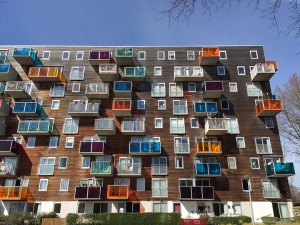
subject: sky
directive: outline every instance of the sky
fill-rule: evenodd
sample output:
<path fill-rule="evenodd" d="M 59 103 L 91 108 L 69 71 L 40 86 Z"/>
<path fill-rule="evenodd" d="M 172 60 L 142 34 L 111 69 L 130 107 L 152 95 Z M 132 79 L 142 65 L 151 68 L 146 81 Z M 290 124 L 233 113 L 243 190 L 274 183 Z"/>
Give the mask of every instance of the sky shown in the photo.
<path fill-rule="evenodd" d="M 170 20 L 167 16 L 159 14 L 163 0 L 46 0 L 2 0 L 0 4 L 0 45 L 89 45 L 112 46 L 118 45 L 141 46 L 179 46 L 228 45 L 264 45 L 266 60 L 276 60 L 280 68 L 270 81 L 273 89 L 277 86 L 281 86 L 287 81 L 289 76 L 294 73 L 300 73 L 300 40 L 291 35 L 287 36 L 287 25 L 289 21 L 289 12 L 286 5 L 286 1 L 282 1 L 283 7 L 279 11 L 278 19 L 279 23 L 279 32 L 271 27 L 271 22 L 260 13 L 247 5 L 238 4 L 223 8 L 217 11 L 213 9 L 211 15 L 201 13 L 199 8 L 189 21 L 184 20 L 178 21 Z M 295 184 L 300 186 L 300 172 L 293 179 Z M 296 164 L 296 172 L 300 170 L 300 164 Z"/>

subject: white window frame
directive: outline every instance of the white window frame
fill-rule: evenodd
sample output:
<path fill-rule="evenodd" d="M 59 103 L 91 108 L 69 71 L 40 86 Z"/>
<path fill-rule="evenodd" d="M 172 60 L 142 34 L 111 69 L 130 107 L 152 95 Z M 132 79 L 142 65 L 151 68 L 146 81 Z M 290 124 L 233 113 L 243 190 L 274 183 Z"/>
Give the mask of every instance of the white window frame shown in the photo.
<path fill-rule="evenodd" d="M 190 120 L 191 128 L 194 129 L 199 128 L 199 123 L 198 118 L 194 117 L 195 118 L 190 118 Z M 196 122 L 196 126 L 193 126 L 193 120 L 197 121 Z"/>
<path fill-rule="evenodd" d="M 84 214 L 86 211 L 86 203 L 84 202 L 80 202 L 79 200 L 77 208 L 77 213 L 80 214 Z M 80 205 L 84 205 L 84 209 L 83 212 L 79 212 L 79 207 Z"/>
<path fill-rule="evenodd" d="M 71 69 L 70 73 L 69 78 L 72 82 L 72 80 L 78 81 L 81 81 L 85 79 L 85 66 L 72 66 Z M 76 78 L 72 77 L 72 72 L 76 71 L 77 69 L 79 75 L 79 71 L 82 71 L 82 77 L 78 77 Z"/>
<path fill-rule="evenodd" d="M 66 137 L 65 146 L 65 148 L 73 148 L 74 146 L 74 137 Z M 67 146 L 68 143 L 72 144 L 72 146 Z"/>
<path fill-rule="evenodd" d="M 44 51 L 43 54 L 43 60 L 49 60 L 51 56 L 51 51 Z M 47 57 L 45 57 L 45 54 L 49 54 L 49 56 Z"/>
<path fill-rule="evenodd" d="M 63 157 L 59 157 L 58 165 L 58 169 L 67 169 L 68 159 L 68 157 L 62 156 Z M 61 166 L 61 159 L 66 159 L 66 166 L 65 167 Z"/>
<path fill-rule="evenodd" d="M 162 97 L 166 97 L 166 88 L 165 83 L 152 83 L 151 86 L 151 97 Z M 155 96 L 153 94 L 153 92 L 155 89 L 158 89 L 163 93 Z"/>
<path fill-rule="evenodd" d="M 84 58 L 84 51 L 77 51 L 76 54 L 76 60 L 83 60 Z M 81 54 L 81 58 L 77 56 L 79 55 Z"/>
<path fill-rule="evenodd" d="M 222 107 L 219 107 L 223 110 L 229 110 L 230 108 L 230 104 L 228 100 L 226 99 L 221 99 L 220 102 L 220 106 Z M 226 108 L 227 107 L 223 107 L 223 102 L 227 102 L 228 107 Z"/>
<path fill-rule="evenodd" d="M 58 191 L 68 191 L 69 185 L 69 179 L 68 178 L 64 178 L 60 180 L 60 190 Z M 62 189 L 62 185 L 63 181 L 66 181 L 67 182 L 66 189 Z"/>
<path fill-rule="evenodd" d="M 190 142 L 189 137 L 174 137 L 174 153 L 177 154 L 190 154 Z M 178 146 L 176 146 L 178 143 L 180 149 L 180 145 L 185 144 L 187 144 L 187 151 L 179 151 L 175 148 Z M 185 149 L 184 147 L 183 149 Z"/>
<path fill-rule="evenodd" d="M 169 97 L 183 97 L 184 93 L 183 92 L 183 84 L 181 83 L 169 83 Z"/>
<path fill-rule="evenodd" d="M 259 157 L 250 157 L 250 161 L 251 169 L 258 169 L 259 171 L 260 167 Z M 254 161 L 254 159 L 257 163 L 256 165 Z"/>
<path fill-rule="evenodd" d="M 65 118 L 63 126 L 63 133 L 66 134 L 77 134 L 78 132 L 79 122 L 79 118 L 75 117 L 73 118 Z M 65 128 L 67 125 L 74 126 L 78 126 L 74 128 L 78 128 L 73 132 L 74 131 L 70 132 L 67 132 L 66 133 Z M 69 124 L 67 124 L 67 120 L 68 122 L 70 119 L 71 123 Z"/>
<path fill-rule="evenodd" d="M 152 205 L 152 212 L 154 212 L 167 213 L 168 211 L 168 203 L 166 202 L 153 202 Z M 155 205 L 159 205 L 159 210 L 157 211 L 155 211 L 155 207 L 156 209 Z"/>
<path fill-rule="evenodd" d="M 237 82 L 229 82 L 229 88 L 230 92 L 238 92 Z"/>
<path fill-rule="evenodd" d="M 236 137 L 236 144 L 237 148 L 240 148 L 238 149 L 242 148 L 246 148 L 245 144 L 245 140 L 244 137 Z M 239 144 L 239 142 L 240 141 L 243 143 Z"/>
<path fill-rule="evenodd" d="M 184 118 L 170 118 L 170 133 L 173 134 L 185 134 L 185 122 Z M 181 132 L 175 132 L 173 131 L 172 133 L 172 121 L 175 121 L 177 125 L 177 129 L 175 130 L 178 130 L 178 127 L 179 121 L 183 121 L 183 131 Z"/>
<path fill-rule="evenodd" d="M 80 91 L 80 89 L 81 83 L 73 83 L 72 86 L 72 92 L 74 92 L 79 93 Z M 76 85 L 78 88 L 78 90 L 75 90 Z"/>
<path fill-rule="evenodd" d="M 253 59 L 258 59 L 259 57 L 258 58 L 258 54 L 257 50 L 250 50 L 250 58 Z M 256 53 L 256 57 L 252 57 L 252 53 Z"/>
<path fill-rule="evenodd" d="M 189 82 L 188 85 L 188 91 L 192 93 L 198 92 L 197 91 L 197 87 L 196 83 L 193 82 Z"/>
<path fill-rule="evenodd" d="M 238 118 L 236 117 L 229 117 L 231 118 L 226 118 L 227 120 L 227 129 L 228 127 L 227 133 L 232 134 L 238 134 L 240 133 L 239 126 Z"/>
<path fill-rule="evenodd" d="M 237 66 L 237 74 L 240 75 L 246 75 L 246 71 L 245 66 Z M 240 74 L 240 69 L 243 69 L 243 72 L 241 73 Z"/>
<path fill-rule="evenodd" d="M 138 51 L 138 60 L 146 60 L 146 51 Z M 141 57 L 141 53 L 144 53 L 144 57 Z"/>
<path fill-rule="evenodd" d="M 48 185 L 48 179 L 41 179 L 40 178 L 39 183 L 38 191 L 47 191 Z M 41 189 L 41 186 L 42 182 L 46 182 L 45 189 Z"/>
<path fill-rule="evenodd" d="M 154 125 L 155 123 L 155 128 L 156 128 L 158 129 L 163 128 L 163 118 L 155 118 L 155 122 Z M 159 121 L 161 121 L 161 126 L 157 126 L 157 121 L 161 120 Z"/>
<path fill-rule="evenodd" d="M 265 121 L 266 128 L 274 128 L 275 127 L 273 118 L 269 117 L 265 117 L 267 118 L 264 118 L 264 123 Z"/>
<path fill-rule="evenodd" d="M 248 97 L 259 97 L 263 95 L 262 90 L 260 83 L 246 82 L 246 86 L 247 92 Z"/>
<path fill-rule="evenodd" d="M 249 66 L 249 68 L 250 74 L 251 72 L 255 66 Z"/>
<path fill-rule="evenodd" d="M 175 60 L 176 58 L 176 56 L 175 53 L 176 55 L 175 51 L 168 51 L 168 60 Z"/>
<path fill-rule="evenodd" d="M 146 101 L 144 100 L 137 100 L 137 110 L 145 110 L 146 106 Z M 143 107 L 140 107 L 139 102 L 143 102 Z"/>
<path fill-rule="evenodd" d="M 173 115 L 188 115 L 188 109 L 187 100 L 173 100 Z M 177 111 L 178 111 L 180 112 L 176 112 L 175 110 L 177 106 Z M 179 110 L 183 109 L 183 111 L 182 112 Z M 174 104 L 179 104 L 177 105 Z"/>
<path fill-rule="evenodd" d="M 228 169 L 237 169 L 236 158 L 237 157 L 227 157 L 228 167 Z"/>
<path fill-rule="evenodd" d="M 136 185 L 136 191 L 145 191 L 145 178 L 137 178 Z"/>
<path fill-rule="evenodd" d="M 49 94 L 50 97 L 64 97 L 65 93 L 65 84 L 59 83 L 54 83 L 56 82 L 52 83 Z M 54 94 L 56 95 L 54 95 L 52 92 L 52 90 L 57 88 L 58 87 L 63 87 L 63 93 L 59 95 Z"/>
<path fill-rule="evenodd" d="M 258 154 L 270 154 L 274 153 L 272 151 L 272 147 L 270 137 L 255 137 L 254 140 L 255 140 L 256 152 Z M 267 142 L 268 143 L 263 145 L 267 145 L 268 151 L 269 152 L 258 152 L 258 147 L 257 140 L 261 140 L 263 143 L 263 140 L 266 140 Z"/>
<path fill-rule="evenodd" d="M 29 136 L 27 139 L 26 147 L 29 148 L 35 148 L 36 141 L 36 137 L 34 136 Z M 32 141 L 32 145 L 30 142 Z M 30 138 L 30 141 L 29 140 Z M 29 144 L 30 143 L 30 146 Z"/>
<path fill-rule="evenodd" d="M 62 54 L 62 60 L 69 60 L 70 58 L 70 51 L 63 51 Z M 64 55 L 65 53 L 69 55 L 66 55 L 69 57 L 65 58 L 64 59 Z"/>
<path fill-rule="evenodd" d="M 81 168 L 84 169 L 89 169 L 90 168 L 91 160 L 90 156 L 83 156 L 81 162 Z M 90 165 L 86 166 L 83 166 L 84 159 L 88 159 L 88 163 L 89 162 L 88 164 Z"/>
<path fill-rule="evenodd" d="M 166 110 L 166 100 L 158 100 L 158 110 Z M 161 104 L 162 102 L 162 106 Z"/>
<path fill-rule="evenodd" d="M 225 66 L 217 66 L 217 75 L 220 76 L 225 76 L 226 75 L 226 71 Z"/>
<path fill-rule="evenodd" d="M 152 197 L 162 197 L 160 198 L 164 197 L 168 197 L 168 182 L 167 178 L 152 178 L 152 180 L 151 185 L 153 191 L 153 189 L 153 181 L 165 181 L 166 187 L 162 187 L 165 189 L 166 189 L 167 194 L 165 196 L 163 195 L 159 195 L 157 196 L 153 195 L 153 192 L 152 190 Z M 161 189 L 162 189 L 161 184 L 160 184 L 158 188 Z"/>
<path fill-rule="evenodd" d="M 49 148 L 57 148 L 58 147 L 59 137 L 57 136 L 50 136 L 49 141 Z M 55 145 L 50 144 L 53 142 L 53 141 L 54 140 Z"/>
<path fill-rule="evenodd" d="M 154 67 L 154 76 L 162 76 L 162 67 L 156 67 L 158 66 Z"/>
<path fill-rule="evenodd" d="M 157 51 L 157 59 L 160 60 L 165 60 L 165 51 Z M 160 55 L 161 53 L 163 57 L 160 57 Z"/>
<path fill-rule="evenodd" d="M 175 156 L 175 169 L 184 169 L 184 160 L 183 156 Z M 178 162 L 177 159 L 180 159 L 182 164 L 181 167 L 179 166 L 177 162 Z"/>
<path fill-rule="evenodd" d="M 227 58 L 227 54 L 226 50 L 220 50 L 219 53 L 219 58 L 222 60 L 226 60 Z M 221 53 L 225 53 L 225 57 L 221 57 Z"/>
<path fill-rule="evenodd" d="M 195 52 L 193 51 L 187 51 L 187 60 L 195 60 Z M 191 56 L 191 57 L 190 58 L 190 56 Z"/>
<path fill-rule="evenodd" d="M 60 102 L 60 100 L 52 100 L 51 105 L 51 110 L 59 110 Z M 55 104 L 57 104 L 57 107 L 55 107 Z"/>

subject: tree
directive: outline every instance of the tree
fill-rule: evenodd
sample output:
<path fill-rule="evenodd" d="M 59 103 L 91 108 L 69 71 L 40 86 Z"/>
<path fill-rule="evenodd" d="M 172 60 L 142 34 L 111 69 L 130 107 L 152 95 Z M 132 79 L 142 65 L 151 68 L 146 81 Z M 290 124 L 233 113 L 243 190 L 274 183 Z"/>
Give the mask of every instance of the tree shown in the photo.
<path fill-rule="evenodd" d="M 292 202 L 295 203 L 293 204 L 300 203 L 300 188 L 294 185 L 295 184 L 290 184 L 290 190 L 292 198 Z"/>

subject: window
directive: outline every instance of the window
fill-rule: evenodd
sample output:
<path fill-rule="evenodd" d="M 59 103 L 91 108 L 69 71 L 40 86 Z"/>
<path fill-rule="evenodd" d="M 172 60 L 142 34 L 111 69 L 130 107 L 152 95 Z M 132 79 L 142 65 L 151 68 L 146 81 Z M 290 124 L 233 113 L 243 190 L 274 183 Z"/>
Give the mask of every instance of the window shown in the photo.
<path fill-rule="evenodd" d="M 250 158 L 250 161 L 251 169 L 260 169 L 259 158 L 255 157 L 256 158 Z"/>
<path fill-rule="evenodd" d="M 163 118 L 155 118 L 155 128 L 163 128 Z"/>
<path fill-rule="evenodd" d="M 191 129 L 192 128 L 199 128 L 199 125 L 198 118 L 190 118 Z"/>
<path fill-rule="evenodd" d="M 85 213 L 85 203 L 83 202 L 79 202 L 78 205 L 77 213 L 80 214 L 81 214 Z"/>
<path fill-rule="evenodd" d="M 74 137 L 66 137 L 65 148 L 73 148 L 74 142 Z"/>
<path fill-rule="evenodd" d="M 158 100 L 158 109 L 161 110 L 165 110 L 166 108 L 166 100 Z"/>
<path fill-rule="evenodd" d="M 77 51 L 76 54 L 76 60 L 83 60 L 84 52 L 82 51 Z"/>
<path fill-rule="evenodd" d="M 255 137 L 255 141 L 256 149 L 257 154 L 272 154 L 272 151 L 270 139 L 269 137 Z"/>
<path fill-rule="evenodd" d="M 50 59 L 50 51 L 44 51 L 43 54 L 43 59 L 45 60 Z"/>
<path fill-rule="evenodd" d="M 178 154 L 189 154 L 190 152 L 190 147 L 189 138 L 187 137 L 174 137 L 174 152 Z"/>
<path fill-rule="evenodd" d="M 175 51 L 168 51 L 168 60 L 175 60 Z"/>
<path fill-rule="evenodd" d="M 59 159 L 59 163 L 58 168 L 61 169 L 67 169 L 67 164 L 68 158 L 66 157 L 60 157 Z"/>
<path fill-rule="evenodd" d="M 167 166 L 168 166 L 167 163 L 167 157 L 152 157 L 152 162 L 151 169 L 152 175 L 166 175 L 168 173 Z"/>
<path fill-rule="evenodd" d="M 102 203 L 95 202 L 93 205 L 93 213 L 107 213 L 108 211 L 108 203 L 106 203 L 100 202 Z"/>
<path fill-rule="evenodd" d="M 274 128 L 274 125 L 273 118 L 266 118 L 264 119 L 265 121 L 266 128 Z"/>
<path fill-rule="evenodd" d="M 146 51 L 139 51 L 138 54 L 138 59 L 141 60 L 146 60 Z"/>
<path fill-rule="evenodd" d="M 243 192 L 247 192 L 251 191 L 251 186 L 250 179 L 242 179 L 242 188 Z"/>
<path fill-rule="evenodd" d="M 154 67 L 154 75 L 157 76 L 161 76 L 162 74 L 162 67 Z"/>
<path fill-rule="evenodd" d="M 38 191 L 47 191 L 48 179 L 40 179 L 39 184 L 39 186 Z"/>
<path fill-rule="evenodd" d="M 247 93 L 249 97 L 257 97 L 262 96 L 262 91 L 260 83 L 256 83 L 248 82 L 246 84 L 247 89 Z"/>
<path fill-rule="evenodd" d="M 53 175 L 54 173 L 55 157 L 41 157 L 40 160 L 40 164 L 39 162 L 37 174 L 40 175 Z"/>
<path fill-rule="evenodd" d="M 58 144 L 59 137 L 57 136 L 51 136 L 49 140 L 49 148 L 57 148 Z"/>
<path fill-rule="evenodd" d="M 217 66 L 217 74 L 220 75 L 226 75 L 225 67 L 223 66 Z"/>
<path fill-rule="evenodd" d="M 82 158 L 82 164 L 81 168 L 86 169 L 90 168 L 90 157 L 84 156 Z"/>
<path fill-rule="evenodd" d="M 53 209 L 54 212 L 59 214 L 61 211 L 61 203 L 54 203 L 54 211 Z"/>
<path fill-rule="evenodd" d="M 250 74 L 252 70 L 253 70 L 254 66 L 249 66 Z"/>
<path fill-rule="evenodd" d="M 70 76 L 70 80 L 84 80 L 84 76 L 85 68 L 84 66 L 79 66 L 81 67 L 72 67 L 71 69 Z"/>
<path fill-rule="evenodd" d="M 232 134 L 238 134 L 240 133 L 239 128 L 238 119 L 236 118 L 228 118 L 227 121 L 227 133 Z"/>
<path fill-rule="evenodd" d="M 258 59 L 258 55 L 257 50 L 250 50 L 250 58 L 253 59 Z"/>
<path fill-rule="evenodd" d="M 79 118 L 65 118 L 64 124 L 63 127 L 63 133 L 66 134 L 77 134 L 78 132 Z"/>
<path fill-rule="evenodd" d="M 187 51 L 187 60 L 195 60 L 195 55 L 194 51 Z"/>
<path fill-rule="evenodd" d="M 140 110 L 145 110 L 145 100 L 137 100 L 137 109 Z"/>
<path fill-rule="evenodd" d="M 236 158 L 234 157 L 229 157 L 227 158 L 228 164 L 228 169 L 237 169 L 236 160 Z"/>
<path fill-rule="evenodd" d="M 188 115 L 187 100 L 173 100 L 173 115 Z"/>
<path fill-rule="evenodd" d="M 165 60 L 165 52 L 163 51 L 158 51 L 157 54 L 157 59 L 160 60 Z"/>
<path fill-rule="evenodd" d="M 61 179 L 60 184 L 60 191 L 68 191 L 69 183 L 69 179 Z"/>
<path fill-rule="evenodd" d="M 225 60 L 223 59 L 227 59 L 227 52 L 225 51 L 219 51 L 219 55 L 220 59 Z"/>
<path fill-rule="evenodd" d="M 138 191 L 145 191 L 145 178 L 137 178 L 137 181 L 136 186 L 137 184 L 136 189 Z"/>
<path fill-rule="evenodd" d="M 80 83 L 73 83 L 72 88 L 72 92 L 80 92 Z"/>
<path fill-rule="evenodd" d="M 245 142 L 244 137 L 236 137 L 236 142 L 237 148 L 245 148 Z"/>
<path fill-rule="evenodd" d="M 245 66 L 237 66 L 237 71 L 238 75 L 246 75 Z"/>
<path fill-rule="evenodd" d="M 60 101 L 61 100 L 52 100 L 51 106 L 51 110 L 58 110 L 59 109 Z"/>
<path fill-rule="evenodd" d="M 70 51 L 63 51 L 62 56 L 62 60 L 69 60 L 70 55 Z"/>
<path fill-rule="evenodd" d="M 191 92 L 196 92 L 196 83 L 190 83 L 189 81 L 188 86 L 188 91 Z"/>
<path fill-rule="evenodd" d="M 65 85 L 60 83 L 53 83 L 50 90 L 50 97 L 64 97 L 65 91 Z"/>
<path fill-rule="evenodd" d="M 130 178 L 115 178 L 114 181 L 114 185 L 128 185 L 129 187 L 130 183 Z"/>
<path fill-rule="evenodd" d="M 166 178 L 153 178 L 152 181 L 152 197 L 168 197 L 167 180 Z"/>
<path fill-rule="evenodd" d="M 165 97 L 166 95 L 165 83 L 152 83 L 151 94 L 152 97 Z"/>
<path fill-rule="evenodd" d="M 175 156 L 175 168 L 178 169 L 184 169 L 184 165 L 183 156 Z"/>
<path fill-rule="evenodd" d="M 221 109 L 225 110 L 229 110 L 229 101 L 225 99 L 222 99 L 221 102 Z"/>
<path fill-rule="evenodd" d="M 153 212 L 166 212 L 164 213 L 168 212 L 168 210 L 167 203 L 161 202 L 157 203 L 153 203 Z"/>
<path fill-rule="evenodd" d="M 169 86 L 169 97 L 183 97 L 183 87 L 182 83 L 170 83 Z"/>
<path fill-rule="evenodd" d="M 27 148 L 34 148 L 35 146 L 36 141 L 36 137 L 28 137 L 27 142 Z"/>
<path fill-rule="evenodd" d="M 264 198 L 280 198 L 280 192 L 277 181 L 276 179 L 268 180 L 269 179 L 264 179 L 262 180 L 262 184 L 263 194 Z"/>
<path fill-rule="evenodd" d="M 230 92 L 238 92 L 237 83 L 235 82 L 230 82 L 229 84 L 229 88 Z"/>
<path fill-rule="evenodd" d="M 185 134 L 185 125 L 184 118 L 170 118 L 170 133 L 173 134 Z"/>

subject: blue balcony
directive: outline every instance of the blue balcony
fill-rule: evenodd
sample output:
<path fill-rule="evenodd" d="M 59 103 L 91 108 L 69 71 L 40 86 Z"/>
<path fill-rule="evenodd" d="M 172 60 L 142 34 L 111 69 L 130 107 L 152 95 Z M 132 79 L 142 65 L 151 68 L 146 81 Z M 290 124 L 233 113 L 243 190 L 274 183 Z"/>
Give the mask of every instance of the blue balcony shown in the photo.
<path fill-rule="evenodd" d="M 189 200 L 214 200 L 214 187 L 210 186 L 181 186 L 180 189 L 180 199 Z"/>
<path fill-rule="evenodd" d="M 266 171 L 267 177 L 287 177 L 295 175 L 295 173 L 294 164 L 291 162 L 274 162 L 276 163 L 272 163 L 268 165 L 267 164 Z"/>
<path fill-rule="evenodd" d="M 160 155 L 161 153 L 161 142 L 159 141 L 152 142 L 148 141 L 131 141 L 129 144 L 129 153 L 132 155 Z"/>
<path fill-rule="evenodd" d="M 194 115 L 197 116 L 207 116 L 209 113 L 212 116 L 216 115 L 218 112 L 217 103 L 215 102 L 195 102 L 194 100 L 193 104 L 194 108 Z"/>
<path fill-rule="evenodd" d="M 125 80 L 136 81 L 145 81 L 146 73 L 145 67 L 125 67 L 124 70 L 124 78 Z"/>
<path fill-rule="evenodd" d="M 17 133 L 24 135 L 49 135 L 53 133 L 54 129 L 54 125 L 48 120 L 27 120 L 23 121 L 20 121 L 18 125 Z"/>
<path fill-rule="evenodd" d="M 133 48 L 128 48 L 124 47 L 126 48 L 117 48 L 115 54 L 117 62 L 118 65 L 127 66 L 133 65 L 134 63 L 133 52 Z"/>
<path fill-rule="evenodd" d="M 18 72 L 14 69 L 8 61 L 7 59 L 4 64 L 0 64 L 0 81 L 11 81 L 16 80 L 18 76 Z"/>
<path fill-rule="evenodd" d="M 42 64 L 42 63 L 38 57 L 36 52 L 31 48 L 15 48 L 13 54 L 13 56 L 18 63 L 22 66 L 41 66 Z"/>
<path fill-rule="evenodd" d="M 17 115 L 18 116 L 40 116 L 42 111 L 42 108 L 40 104 L 36 102 L 15 102 L 13 109 L 13 113 Z"/>
<path fill-rule="evenodd" d="M 195 175 L 201 177 L 212 177 L 221 176 L 221 168 L 220 163 L 195 163 Z"/>
<path fill-rule="evenodd" d="M 101 187 L 82 187 L 80 186 L 75 188 L 75 192 L 74 199 L 81 200 L 99 200 L 101 196 Z"/>
<path fill-rule="evenodd" d="M 115 81 L 113 90 L 115 95 L 115 97 L 120 98 L 131 98 L 132 86 L 132 82 L 130 81 Z"/>

